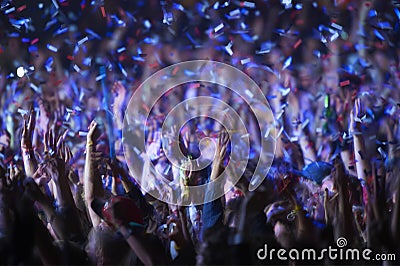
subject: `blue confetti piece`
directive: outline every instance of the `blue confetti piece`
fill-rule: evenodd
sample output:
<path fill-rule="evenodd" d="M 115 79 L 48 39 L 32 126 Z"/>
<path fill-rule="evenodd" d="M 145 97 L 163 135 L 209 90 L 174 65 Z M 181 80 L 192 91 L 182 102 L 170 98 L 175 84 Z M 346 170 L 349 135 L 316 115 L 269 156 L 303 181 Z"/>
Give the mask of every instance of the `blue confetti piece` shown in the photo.
<path fill-rule="evenodd" d="M 86 29 L 86 33 L 87 33 L 96 39 L 100 40 L 103 39 L 99 36 L 101 35 L 99 35 L 90 29 Z"/>
<path fill-rule="evenodd" d="M 394 8 L 395 13 L 399 21 L 400 21 L 400 10 L 399 12 L 398 8 Z"/>
<path fill-rule="evenodd" d="M 92 58 L 88 57 L 87 57 L 83 59 L 82 64 L 84 64 L 86 66 L 91 66 Z"/>
<path fill-rule="evenodd" d="M 49 57 L 46 61 L 44 66 L 45 66 L 47 72 L 51 72 L 52 70 L 52 66 L 54 62 L 53 57 Z"/>
<path fill-rule="evenodd" d="M 158 42 L 155 38 L 147 37 L 143 40 L 144 43 L 149 44 L 156 44 Z"/>
<path fill-rule="evenodd" d="M 45 27 L 45 31 L 49 30 L 51 27 L 57 23 L 57 19 L 53 19 L 47 22 Z"/>
<path fill-rule="evenodd" d="M 216 10 L 219 8 L 219 1 L 216 1 L 214 5 L 213 4 L 213 9 Z"/>
<path fill-rule="evenodd" d="M 253 37 L 248 34 L 244 33 L 246 34 L 241 34 L 241 36 L 246 42 L 253 43 L 254 41 Z"/>
<path fill-rule="evenodd" d="M 377 16 L 377 11 L 373 9 L 371 9 L 368 14 L 369 17 L 373 17 Z"/>
<path fill-rule="evenodd" d="M 188 70 L 184 70 L 184 74 L 187 76 L 192 77 L 190 76 L 194 76 L 197 74 L 195 72 Z"/>
<path fill-rule="evenodd" d="M 53 36 L 62 35 L 60 34 L 66 33 L 69 29 L 66 27 L 61 27 L 63 28 L 58 29 Z"/>
<path fill-rule="evenodd" d="M 384 41 L 385 39 L 379 31 L 375 29 L 374 32 L 374 33 L 376 36 L 377 37 L 381 40 Z"/>
<path fill-rule="evenodd" d="M 173 8 L 177 10 L 179 10 L 183 12 L 186 10 L 184 8 L 181 4 L 173 3 Z"/>
<path fill-rule="evenodd" d="M 123 64 L 118 63 L 118 65 L 122 73 L 126 78 L 128 75 L 126 71 L 122 65 Z"/>
<path fill-rule="evenodd" d="M 299 3 L 295 5 L 295 9 L 297 10 L 301 10 L 303 6 L 301 6 L 303 5 Z"/>
<path fill-rule="evenodd" d="M 197 43 L 187 31 L 185 34 L 192 44 L 197 45 Z"/>
<path fill-rule="evenodd" d="M 136 61 L 145 62 L 145 59 L 143 57 L 139 56 L 132 56 L 132 59 Z"/>
<path fill-rule="evenodd" d="M 240 16 L 241 13 L 239 9 L 235 9 L 229 12 L 229 16 L 234 17 Z"/>
<path fill-rule="evenodd" d="M 390 30 L 394 28 L 390 25 L 390 23 L 386 21 L 387 22 L 380 22 L 378 23 L 378 27 L 383 30 Z"/>

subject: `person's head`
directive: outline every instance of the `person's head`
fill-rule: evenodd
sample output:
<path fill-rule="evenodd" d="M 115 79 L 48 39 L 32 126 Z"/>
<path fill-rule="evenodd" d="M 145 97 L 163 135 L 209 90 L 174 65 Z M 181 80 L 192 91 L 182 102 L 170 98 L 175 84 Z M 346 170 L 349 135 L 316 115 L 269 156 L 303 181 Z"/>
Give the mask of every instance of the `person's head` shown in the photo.
<path fill-rule="evenodd" d="M 291 204 L 287 201 L 279 201 L 271 204 L 266 207 L 264 211 L 267 218 L 267 222 L 272 225 L 276 240 L 282 247 L 287 248 L 293 247 L 295 241 L 294 234 L 295 225 L 291 218 L 290 214 Z"/>
<path fill-rule="evenodd" d="M 111 265 L 124 264 L 128 258 L 130 254 L 130 247 L 126 242 L 121 235 L 117 234 L 112 228 L 104 223 L 103 223 L 96 227 L 91 230 L 88 236 L 88 241 L 85 249 L 91 263 L 99 265 Z"/>
<path fill-rule="evenodd" d="M 203 238 L 203 242 L 201 243 L 199 251 L 196 259 L 197 261 L 197 265 L 221 265 L 228 264 L 228 260 L 230 259 L 226 256 L 226 252 L 229 248 L 228 241 L 228 231 L 226 227 L 219 226 L 215 226 L 204 231 Z"/>

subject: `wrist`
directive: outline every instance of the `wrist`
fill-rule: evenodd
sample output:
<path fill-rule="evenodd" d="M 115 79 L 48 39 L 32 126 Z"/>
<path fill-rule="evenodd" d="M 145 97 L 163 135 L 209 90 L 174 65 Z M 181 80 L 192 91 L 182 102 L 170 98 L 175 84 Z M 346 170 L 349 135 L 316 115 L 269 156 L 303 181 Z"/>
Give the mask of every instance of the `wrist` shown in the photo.
<path fill-rule="evenodd" d="M 32 149 L 32 142 L 30 141 L 21 141 L 21 148 L 24 149 Z"/>
<path fill-rule="evenodd" d="M 143 225 L 141 225 L 136 223 L 132 223 L 132 222 L 128 224 L 122 224 L 118 226 L 117 225 L 118 230 L 124 238 L 124 239 L 128 239 L 132 236 L 136 236 L 142 233 L 143 231 Z"/>
<path fill-rule="evenodd" d="M 94 143 L 91 139 L 87 139 L 86 146 L 89 147 L 94 145 Z"/>

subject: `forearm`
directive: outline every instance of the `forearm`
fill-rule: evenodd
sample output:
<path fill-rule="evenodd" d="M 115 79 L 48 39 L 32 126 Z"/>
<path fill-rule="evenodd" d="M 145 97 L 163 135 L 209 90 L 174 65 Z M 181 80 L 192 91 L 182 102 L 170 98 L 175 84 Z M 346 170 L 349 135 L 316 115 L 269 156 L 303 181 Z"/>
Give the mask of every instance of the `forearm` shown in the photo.
<path fill-rule="evenodd" d="M 167 264 L 168 262 L 165 255 L 161 254 L 147 243 L 145 235 L 142 233 L 133 233 L 127 226 L 121 225 L 119 230 L 124 237 L 131 248 L 141 261 L 144 265 Z"/>
<path fill-rule="evenodd" d="M 36 159 L 34 155 L 33 148 L 30 146 L 21 145 L 22 155 L 25 172 L 26 176 L 31 177 L 33 177 L 37 169 L 37 164 Z"/>
<path fill-rule="evenodd" d="M 43 264 L 46 265 L 57 265 L 61 263 L 60 259 L 61 257 L 60 251 L 51 243 L 53 243 L 53 239 L 48 231 L 41 222 L 37 219 L 35 219 L 35 223 L 36 231 L 35 229 L 36 238 L 35 236 L 36 243 L 36 247 Z"/>
<path fill-rule="evenodd" d="M 354 144 L 354 149 L 356 165 L 357 175 L 359 180 L 363 180 L 367 186 L 369 183 L 368 176 L 371 172 L 371 168 L 370 163 L 367 157 L 364 140 L 361 134 L 357 134 L 353 136 Z"/>
<path fill-rule="evenodd" d="M 304 162 L 306 166 L 308 163 L 316 161 L 316 153 L 314 149 L 314 146 L 307 136 L 300 136 L 299 143 L 304 158 Z"/>
<path fill-rule="evenodd" d="M 86 147 L 86 156 L 84 170 L 84 185 L 85 203 L 90 217 L 93 225 L 93 227 L 97 226 L 101 221 L 100 217 L 93 211 L 91 207 L 91 203 L 95 197 L 95 184 L 94 167 L 92 158 L 93 144 L 94 143 L 88 143 Z"/>
<path fill-rule="evenodd" d="M 182 227 L 182 232 L 185 240 L 188 245 L 193 246 L 193 243 L 192 243 L 189 231 L 187 227 L 187 222 L 186 207 L 181 207 L 183 208 L 179 209 L 179 216 Z"/>
<path fill-rule="evenodd" d="M 341 158 L 345 167 L 345 168 L 351 175 L 356 176 L 356 172 L 352 164 L 351 159 L 351 154 L 350 150 L 346 149 L 348 150 L 342 150 L 340 154 L 341 154 Z"/>
<path fill-rule="evenodd" d="M 121 182 L 124 189 L 126 193 L 129 193 L 132 189 L 133 191 L 134 186 L 132 182 L 129 180 L 128 176 L 124 173 L 122 173 L 121 176 Z"/>

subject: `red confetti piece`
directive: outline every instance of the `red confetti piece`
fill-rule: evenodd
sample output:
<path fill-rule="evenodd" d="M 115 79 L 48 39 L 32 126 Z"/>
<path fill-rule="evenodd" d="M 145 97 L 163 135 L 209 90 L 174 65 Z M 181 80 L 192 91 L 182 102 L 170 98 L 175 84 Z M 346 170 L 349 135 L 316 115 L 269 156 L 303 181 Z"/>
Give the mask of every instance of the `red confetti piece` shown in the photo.
<path fill-rule="evenodd" d="M 99 7 L 101 8 L 102 15 L 105 19 L 106 15 L 106 12 L 104 6 Z"/>
<path fill-rule="evenodd" d="M 71 61 L 74 59 L 74 56 L 70 55 L 69 56 L 68 54 L 67 59 Z"/>
<path fill-rule="evenodd" d="M 159 64 L 157 63 L 152 63 L 154 64 L 150 64 L 149 67 L 151 68 L 155 68 L 159 66 Z"/>
<path fill-rule="evenodd" d="M 179 67 L 175 67 L 172 73 L 172 75 L 176 75 L 177 71 L 178 73 Z"/>
<path fill-rule="evenodd" d="M 294 45 L 294 49 L 296 49 L 301 45 L 302 41 L 300 38 Z"/>
<path fill-rule="evenodd" d="M 19 12 L 20 12 L 24 10 L 25 8 L 26 10 L 26 5 L 23 5 L 16 10 Z"/>
<path fill-rule="evenodd" d="M 32 45 L 36 44 L 39 40 L 39 38 L 35 38 L 35 39 L 31 41 L 31 45 Z"/>
<path fill-rule="evenodd" d="M 348 80 L 340 82 L 340 87 L 344 87 L 345 86 L 350 85 L 350 80 Z"/>
<path fill-rule="evenodd" d="M 148 113 L 150 110 L 147 105 L 143 103 L 142 106 L 146 111 Z"/>

